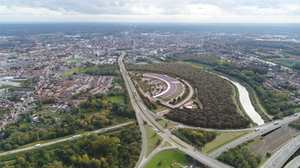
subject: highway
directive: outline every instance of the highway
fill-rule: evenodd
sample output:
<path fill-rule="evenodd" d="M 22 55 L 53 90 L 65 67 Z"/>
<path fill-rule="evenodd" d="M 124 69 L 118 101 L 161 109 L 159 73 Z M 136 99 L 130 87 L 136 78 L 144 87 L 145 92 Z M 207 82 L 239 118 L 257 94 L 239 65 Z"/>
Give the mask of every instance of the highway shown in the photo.
<path fill-rule="evenodd" d="M 263 168 L 275 168 L 282 167 L 285 162 L 299 149 L 300 145 L 300 136 L 297 136 L 297 137 L 291 140 L 283 146 L 278 151 L 271 155 L 271 157 L 260 167 Z M 299 166 L 298 164 L 297 166 Z"/>
<path fill-rule="evenodd" d="M 5 155 L 19 152 L 24 151 L 30 150 L 36 148 L 42 147 L 50 145 L 61 142 L 66 141 L 73 139 L 79 138 L 83 135 L 81 134 L 77 134 L 79 135 L 74 135 L 73 137 L 63 138 L 64 139 L 54 140 L 50 142 L 44 143 L 42 143 L 39 147 L 31 146 L 27 147 L 18 149 L 5 152 L 0 153 L 0 157 L 1 156 Z M 132 121 L 130 122 L 129 122 L 118 125 L 107 128 L 104 130 L 101 129 L 94 131 L 89 132 L 89 134 L 93 133 L 97 133 L 102 132 L 113 129 L 125 126 L 131 123 L 133 123 L 133 121 Z"/>
<path fill-rule="evenodd" d="M 151 159 L 154 156 L 150 155 L 146 158 L 147 141 L 143 139 L 147 139 L 146 134 L 145 132 L 144 134 L 144 128 L 143 121 L 147 121 L 146 122 L 150 125 L 151 124 L 157 128 L 162 131 L 157 133 L 160 135 L 163 139 L 163 141 L 167 141 L 180 150 L 185 153 L 188 154 L 200 162 L 210 167 L 219 168 L 224 168 L 231 167 L 202 153 L 198 151 L 194 151 L 194 148 L 190 146 L 176 137 L 172 135 L 169 131 L 165 130 L 159 123 L 157 123 L 153 116 L 148 113 L 148 108 L 144 105 L 139 96 L 136 92 L 134 92 L 135 89 L 133 84 L 129 77 L 127 72 L 122 61 L 124 56 L 125 56 L 125 52 L 122 52 L 121 56 L 120 56 L 118 61 L 120 68 L 121 71 L 125 81 L 127 89 L 129 93 L 130 99 L 134 109 L 136 111 L 136 115 L 142 132 L 143 143 L 142 147 L 142 151 L 138 162 L 137 163 L 136 167 L 140 168 L 147 164 Z M 170 137 L 175 140 L 183 146 L 184 146 L 184 148 L 177 144 L 173 142 L 170 138 Z M 141 119 L 143 120 L 142 122 Z"/>
<path fill-rule="evenodd" d="M 298 156 L 289 162 L 285 167 L 286 168 L 294 168 L 299 167 L 300 163 L 300 155 Z"/>

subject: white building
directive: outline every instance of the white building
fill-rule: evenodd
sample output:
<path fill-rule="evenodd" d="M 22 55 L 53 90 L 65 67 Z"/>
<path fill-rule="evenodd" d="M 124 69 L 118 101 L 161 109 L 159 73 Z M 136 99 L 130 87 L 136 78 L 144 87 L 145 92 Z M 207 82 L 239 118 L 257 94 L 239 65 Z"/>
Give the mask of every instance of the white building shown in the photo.
<path fill-rule="evenodd" d="M 7 65 L 7 61 L 0 61 L 0 66 L 6 66 Z"/>
<path fill-rule="evenodd" d="M 14 77 L 12 77 L 6 76 L 8 77 L 4 77 L 3 76 L 2 81 L 9 81 L 13 80 Z"/>
<path fill-rule="evenodd" d="M 102 56 L 106 54 L 105 50 L 99 50 L 95 52 L 95 55 L 100 56 Z"/>
<path fill-rule="evenodd" d="M 115 54 L 116 52 L 116 48 L 111 48 L 109 49 L 108 50 L 108 56 L 111 56 Z"/>

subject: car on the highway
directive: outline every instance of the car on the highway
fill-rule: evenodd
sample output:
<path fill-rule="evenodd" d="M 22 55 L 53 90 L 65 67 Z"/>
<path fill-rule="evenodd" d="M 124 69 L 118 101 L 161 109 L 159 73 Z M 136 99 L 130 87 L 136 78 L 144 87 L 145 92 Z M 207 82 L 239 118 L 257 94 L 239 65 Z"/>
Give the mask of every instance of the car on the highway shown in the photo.
<path fill-rule="evenodd" d="M 260 129 L 261 128 L 256 128 L 255 131 L 259 131 Z"/>
<path fill-rule="evenodd" d="M 42 145 L 40 144 L 36 144 L 35 147 L 40 147 Z"/>
<path fill-rule="evenodd" d="M 9 154 L 10 152 L 11 151 L 6 152 Z"/>
<path fill-rule="evenodd" d="M 277 122 L 274 122 L 274 126 L 275 125 L 279 124 L 279 121 L 275 121 Z"/>
<path fill-rule="evenodd" d="M 292 116 L 297 116 L 299 114 L 297 113 L 296 113 Z"/>

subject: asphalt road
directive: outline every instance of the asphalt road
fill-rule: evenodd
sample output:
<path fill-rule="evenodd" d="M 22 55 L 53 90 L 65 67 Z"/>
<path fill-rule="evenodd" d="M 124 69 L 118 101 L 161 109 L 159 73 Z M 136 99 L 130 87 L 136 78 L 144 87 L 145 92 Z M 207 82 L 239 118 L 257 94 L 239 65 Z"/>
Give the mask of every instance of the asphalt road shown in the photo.
<path fill-rule="evenodd" d="M 126 53 L 123 51 L 121 54 L 121 55 L 118 60 L 118 63 L 120 67 L 120 69 L 122 73 L 123 78 L 125 81 L 126 87 L 127 87 L 130 99 L 130 100 L 135 111 L 136 116 L 142 135 L 142 147 L 139 159 L 135 167 L 138 168 L 141 162 L 145 157 L 147 152 L 147 138 L 145 128 L 143 124 L 144 124 L 142 117 L 140 114 L 141 113 L 139 108 L 137 106 L 135 100 L 133 96 L 134 93 L 131 90 L 129 85 L 130 85 L 128 81 L 130 81 L 128 75 L 126 70 L 125 72 L 125 68 L 123 62 L 122 64 L 123 57 L 124 57 Z"/>
<path fill-rule="evenodd" d="M 291 140 L 281 147 L 278 151 L 271 155 L 271 157 L 260 167 L 263 168 L 277 168 L 282 167 L 285 162 L 296 152 L 300 145 L 300 136 L 297 136 L 297 137 Z M 294 168 L 298 167 L 299 165 L 296 166 L 297 167 L 293 167 Z M 290 165 L 292 166 L 292 164 L 296 164 L 294 163 L 293 163 Z"/>
<path fill-rule="evenodd" d="M 52 142 L 43 143 L 39 146 L 42 147 L 50 145 L 61 142 L 73 139 L 79 138 L 83 135 L 79 134 L 77 136 L 75 135 L 77 137 L 70 137 L 62 139 L 56 140 L 50 141 Z M 40 147 L 30 146 L 28 147 L 18 149 L 5 152 L 0 153 L 0 157 L 1 156 L 5 155 L 19 152 L 24 151 L 30 150 L 35 148 L 39 148 Z M 94 131 L 89 132 L 89 134 L 93 133 L 97 133 L 102 132 L 113 129 L 125 126 L 131 123 L 133 123 L 133 121 L 132 121 L 130 122 L 129 122 L 118 125 L 107 128 L 104 130 L 101 129 Z"/>
<path fill-rule="evenodd" d="M 298 156 L 288 163 L 285 167 L 286 168 L 294 168 L 300 165 L 300 155 Z"/>

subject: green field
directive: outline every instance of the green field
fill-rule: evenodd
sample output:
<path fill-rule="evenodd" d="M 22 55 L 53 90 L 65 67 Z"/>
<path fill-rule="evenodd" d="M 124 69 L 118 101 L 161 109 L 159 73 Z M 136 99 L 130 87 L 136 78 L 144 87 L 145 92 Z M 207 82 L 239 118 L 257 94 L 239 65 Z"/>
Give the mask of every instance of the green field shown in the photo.
<path fill-rule="evenodd" d="M 220 132 L 220 134 L 212 141 L 208 143 L 204 146 L 203 152 L 207 154 L 208 154 L 221 147 L 241 137 L 253 131 L 245 131 L 243 132 L 232 132 L 234 133 L 228 132 Z M 225 140 L 227 141 L 224 141 Z"/>
<path fill-rule="evenodd" d="M 159 138 L 162 141 L 163 140 L 162 137 L 159 136 L 152 128 L 147 125 L 145 125 L 145 128 L 147 136 L 147 156 L 157 147 L 156 144 Z"/>
<path fill-rule="evenodd" d="M 83 73 L 84 70 L 81 68 L 77 68 L 79 69 L 69 69 L 65 72 L 61 74 L 61 77 L 65 77 L 73 74 L 74 72 L 79 73 Z"/>
<path fill-rule="evenodd" d="M 163 120 L 158 120 L 160 121 L 157 121 L 161 126 L 167 129 L 168 128 L 173 126 L 177 126 L 174 124 L 170 123 Z M 167 127 L 165 127 L 165 125 L 167 122 Z"/>
<path fill-rule="evenodd" d="M 276 59 L 274 62 L 278 63 L 285 66 L 292 67 L 296 64 L 300 62 L 298 62 L 293 60 L 287 59 Z"/>
<path fill-rule="evenodd" d="M 86 57 L 86 60 L 90 60 L 94 58 L 91 57 Z"/>
<path fill-rule="evenodd" d="M 110 101 L 112 103 L 124 103 L 124 97 L 122 96 L 111 96 L 107 98 L 107 101 Z"/>
<path fill-rule="evenodd" d="M 164 144 L 164 147 L 168 146 L 172 146 L 167 140 Z"/>
<path fill-rule="evenodd" d="M 66 62 L 75 62 L 79 63 L 84 61 L 84 60 L 70 59 L 68 60 L 63 61 Z"/>
<path fill-rule="evenodd" d="M 157 113 L 158 112 L 164 111 L 165 110 L 169 108 L 165 106 L 157 106 L 157 109 L 156 110 L 152 110 Z"/>
<path fill-rule="evenodd" d="M 150 85 L 147 83 L 142 81 L 138 81 L 137 83 L 144 93 L 151 91 L 150 90 Z"/>
<path fill-rule="evenodd" d="M 14 52 L 11 53 L 8 53 L 9 56 L 16 55 L 18 54 Z"/>
<path fill-rule="evenodd" d="M 161 168 L 172 167 L 172 164 L 176 163 L 178 164 L 172 168 L 179 168 L 182 166 L 184 166 L 192 164 L 185 154 L 184 153 L 180 151 L 176 150 L 166 150 L 168 151 L 164 151 L 156 155 L 145 167 L 146 168 Z M 162 164 L 160 165 L 159 163 L 161 160 Z M 178 165 L 179 162 L 180 165 Z"/>

